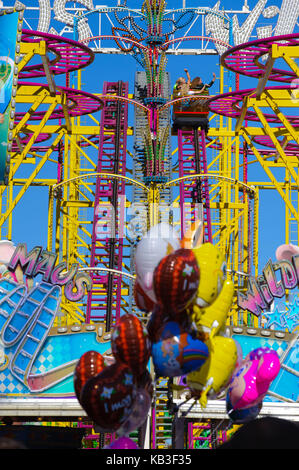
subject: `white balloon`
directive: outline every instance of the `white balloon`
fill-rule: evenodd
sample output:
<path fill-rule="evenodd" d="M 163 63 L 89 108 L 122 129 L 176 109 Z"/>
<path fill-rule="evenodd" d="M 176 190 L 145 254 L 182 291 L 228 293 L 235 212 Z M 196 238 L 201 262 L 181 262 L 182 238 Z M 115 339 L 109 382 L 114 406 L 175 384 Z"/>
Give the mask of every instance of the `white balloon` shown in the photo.
<path fill-rule="evenodd" d="M 14 253 L 16 248 L 12 241 L 6 240 L 0 240 L 0 263 L 3 264 L 8 265 Z"/>
<path fill-rule="evenodd" d="M 177 233 L 173 227 L 165 223 L 160 223 L 150 229 L 140 242 L 138 243 L 135 254 L 135 266 L 137 278 L 140 285 L 149 298 L 156 303 L 156 299 L 153 288 L 153 278 L 154 270 L 161 260 L 163 258 L 170 253 L 176 250 L 180 249 L 180 240 Z"/>

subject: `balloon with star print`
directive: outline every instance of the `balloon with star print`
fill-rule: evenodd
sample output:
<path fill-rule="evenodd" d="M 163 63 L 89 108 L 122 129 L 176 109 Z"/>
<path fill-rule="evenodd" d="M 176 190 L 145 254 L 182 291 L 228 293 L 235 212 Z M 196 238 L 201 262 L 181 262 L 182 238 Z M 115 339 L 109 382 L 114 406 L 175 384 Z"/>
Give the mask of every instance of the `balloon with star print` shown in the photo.
<path fill-rule="evenodd" d="M 117 362 L 105 368 L 96 376 L 89 379 L 85 384 L 81 393 L 81 404 L 89 417 L 98 427 L 101 432 L 116 432 L 119 427 L 127 420 L 131 413 L 134 405 L 136 394 L 136 387 L 132 370 L 126 365 L 120 362 Z"/>
<path fill-rule="evenodd" d="M 111 346 L 113 354 L 116 360 L 124 363 L 128 365 L 137 377 L 143 374 L 145 370 L 151 354 L 151 344 L 148 333 L 145 327 L 136 315 L 127 313 L 121 316 L 113 330 L 111 340 Z"/>
<path fill-rule="evenodd" d="M 99 352 L 92 350 L 88 351 L 82 355 L 76 365 L 74 373 L 74 388 L 77 398 L 80 404 L 81 398 L 81 392 L 83 387 L 87 381 L 92 377 L 97 375 L 103 370 L 106 365 L 104 358 Z"/>
<path fill-rule="evenodd" d="M 157 299 L 157 303 L 164 308 L 171 319 L 178 320 L 177 314 L 183 312 L 192 301 L 197 291 L 199 283 L 199 268 L 193 250 L 182 248 L 164 257 L 157 266 L 154 273 L 154 291 Z"/>

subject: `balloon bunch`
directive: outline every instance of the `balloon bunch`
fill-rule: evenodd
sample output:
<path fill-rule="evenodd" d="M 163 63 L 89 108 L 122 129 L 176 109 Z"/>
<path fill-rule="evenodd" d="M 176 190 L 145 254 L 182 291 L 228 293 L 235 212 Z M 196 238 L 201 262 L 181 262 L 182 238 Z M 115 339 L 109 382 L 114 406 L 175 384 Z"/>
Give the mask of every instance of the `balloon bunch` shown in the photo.
<path fill-rule="evenodd" d="M 225 260 L 217 248 L 210 243 L 202 244 L 203 237 L 202 224 L 198 222 L 192 226 L 181 241 L 171 227 L 166 224 L 160 224 L 152 228 L 137 246 L 135 256 L 136 275 L 135 298 L 138 307 L 147 312 L 152 312 L 147 327 L 152 344 L 152 357 L 156 375 L 161 376 L 176 377 L 185 375 L 188 386 L 194 396 L 198 397 L 202 406 L 206 406 L 207 398 L 218 394 L 231 376 L 237 360 L 237 348 L 234 340 L 220 335 L 221 330 L 226 322 L 233 298 L 233 283 L 226 280 Z"/>
<path fill-rule="evenodd" d="M 113 329 L 111 339 L 111 347 L 114 359 L 113 364 L 107 364 L 103 356 L 93 350 L 83 354 L 75 368 L 74 385 L 77 398 L 88 415 L 97 425 L 101 432 L 116 432 L 120 438 L 114 445 L 124 448 L 133 448 L 128 435 L 143 424 L 151 407 L 153 384 L 147 366 L 151 357 L 156 377 L 178 377 L 184 380 L 193 398 L 204 408 L 209 398 L 216 398 L 226 393 L 227 411 L 232 421 L 243 422 L 256 416 L 261 408 L 261 403 L 280 367 L 277 353 L 267 348 L 260 348 L 253 351 L 243 360 L 241 348 L 237 341 L 225 335 L 225 327 L 232 303 L 234 290 L 233 282 L 226 279 L 226 267 L 224 258 L 218 248 L 210 243 L 202 244 L 202 227 L 199 222 L 192 227 L 182 241 L 168 224 L 160 224 L 152 228 L 136 247 L 135 256 L 136 279 L 134 290 L 136 304 L 141 310 L 150 314 L 146 328 L 134 314 L 124 314 Z"/>
<path fill-rule="evenodd" d="M 147 327 L 148 333 L 152 343 L 152 359 L 156 375 L 164 377 L 183 377 L 192 397 L 198 399 L 202 407 L 206 407 L 208 398 L 216 398 L 225 394 L 235 373 L 243 364 L 242 352 L 239 343 L 224 334 L 225 327 L 233 300 L 234 288 L 233 282 L 226 279 L 226 265 L 224 257 L 217 247 L 209 243 L 202 243 L 203 235 L 202 224 L 198 222 L 192 226 L 182 241 L 168 224 L 160 224 L 152 228 L 137 246 L 135 257 L 136 278 L 135 289 L 135 300 L 140 309 L 151 314 Z M 259 402 L 251 405 L 251 415 L 261 408 Z M 235 411 L 235 400 L 227 409 Z M 249 410 L 243 413 L 249 415 Z"/>
<path fill-rule="evenodd" d="M 122 440 L 113 444 L 115 446 L 119 445 L 131 449 L 128 434 L 138 428 L 144 423 L 151 405 L 153 390 L 152 380 L 147 368 L 151 352 L 151 344 L 146 329 L 135 315 L 125 313 L 119 320 L 112 332 L 111 341 L 112 352 L 114 357 L 114 362 L 109 365 L 103 356 L 95 351 L 89 351 L 82 355 L 76 366 L 74 374 L 74 387 L 77 398 L 82 407 L 90 418 L 97 426 L 100 432 L 107 433 L 117 433 Z"/>

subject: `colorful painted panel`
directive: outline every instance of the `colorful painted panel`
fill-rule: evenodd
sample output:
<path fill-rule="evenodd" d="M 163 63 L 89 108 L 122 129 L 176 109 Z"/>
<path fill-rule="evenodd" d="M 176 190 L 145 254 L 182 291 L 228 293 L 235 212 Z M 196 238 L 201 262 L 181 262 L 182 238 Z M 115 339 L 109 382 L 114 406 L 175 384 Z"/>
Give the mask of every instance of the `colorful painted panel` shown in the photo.
<path fill-rule="evenodd" d="M 94 350 L 104 355 L 111 351 L 110 336 L 105 334 L 105 325 L 73 325 L 69 327 L 54 327 L 54 321 L 60 310 L 61 300 L 64 294 L 70 300 L 78 300 L 85 294 L 84 285 L 88 290 L 90 283 L 89 276 L 81 273 L 77 275 L 78 266 L 74 265 L 66 272 L 64 262 L 55 266 L 56 255 L 42 251 L 40 247 L 36 247 L 27 256 L 27 247 L 22 244 L 15 247 L 12 242 L 1 240 L 0 245 L 0 393 L 2 397 L 14 396 L 52 396 L 59 397 L 74 396 L 73 375 L 75 367 L 82 354 L 90 350 Z M 36 275 L 42 278 L 38 283 L 33 280 Z M 78 286 L 73 292 L 73 285 Z"/>
<path fill-rule="evenodd" d="M 0 362 L 0 392 L 3 396 L 28 395 L 33 396 L 41 393 L 48 396 L 74 396 L 73 379 L 73 372 L 76 364 L 82 354 L 89 350 L 95 350 L 103 354 L 107 353 L 110 348 L 110 340 L 99 336 L 99 327 L 92 329 L 90 325 L 80 325 L 79 331 L 73 332 L 69 328 L 55 329 L 52 326 L 61 301 L 61 288 L 47 283 L 38 284 L 28 292 L 25 287 L 9 279 L 1 278 L 0 283 L 0 335 L 2 348 Z"/>

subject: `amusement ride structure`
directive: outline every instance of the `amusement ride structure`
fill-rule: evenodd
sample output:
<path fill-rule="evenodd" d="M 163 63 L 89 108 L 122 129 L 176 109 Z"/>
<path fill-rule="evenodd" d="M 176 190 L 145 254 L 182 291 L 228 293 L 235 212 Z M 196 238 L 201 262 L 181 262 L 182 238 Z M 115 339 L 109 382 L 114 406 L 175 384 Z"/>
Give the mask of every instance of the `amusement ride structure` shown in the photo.
<path fill-rule="evenodd" d="M 212 242 L 225 255 L 228 278 L 234 281 L 235 292 L 246 292 L 248 276 L 258 276 L 259 260 L 259 203 L 261 190 L 275 190 L 285 205 L 285 243 L 298 244 L 298 148 L 299 144 L 297 102 L 294 86 L 299 75 L 296 59 L 299 55 L 298 34 L 262 38 L 236 46 L 212 37 L 184 35 L 174 39 L 175 33 L 192 23 L 192 12 L 186 8 L 180 11 L 171 31 L 165 31 L 166 7 L 164 0 L 146 0 L 141 7 L 142 23 L 134 19 L 126 5 L 114 9 L 118 24 L 110 34 L 87 39 L 113 41 L 123 53 L 134 57 L 142 70 L 135 73 L 134 93 L 120 76 L 115 82 L 104 82 L 101 94 L 83 90 L 82 77 L 95 60 L 100 60 L 94 51 L 78 39 L 78 28 L 74 27 L 75 39 L 22 28 L 16 75 L 18 80 L 17 91 L 13 104 L 14 120 L 11 137 L 9 174 L 0 188 L 1 200 L 0 239 L 14 240 L 14 213 L 26 194 L 37 186 L 47 193 L 47 250 L 58 254 L 60 262 L 80 264 L 79 271 L 90 274 L 93 286 L 81 302 L 72 302 L 63 297 L 54 325 L 59 335 L 85 328 L 100 328 L 107 341 L 112 328 L 123 313 L 133 312 L 146 324 L 146 314 L 138 309 L 134 296 L 134 255 L 136 244 L 145 232 L 160 221 L 172 223 L 182 239 L 191 223 L 201 220 L 204 226 L 204 242 Z M 219 77 L 219 93 L 174 98 L 167 66 L 167 53 L 173 45 L 184 41 L 217 43 L 227 49 L 220 58 Z M 167 448 L 174 437 L 173 414 L 179 399 L 173 398 L 167 378 L 156 381 L 155 400 L 149 421 L 151 448 Z M 183 421 L 191 449 L 200 439 L 213 447 L 217 438 L 216 424 L 224 416 L 210 405 L 204 414 L 188 413 L 188 407 L 181 406 L 178 421 Z M 260 318 L 239 308 L 235 297 L 227 326 L 233 334 L 261 338 L 263 329 Z M 203 9 L 202 15 L 210 15 L 231 27 L 229 15 L 213 9 Z M 253 88 L 243 90 L 239 88 L 242 75 L 256 81 Z M 254 181 L 254 167 L 264 171 L 268 181 Z M 217 432 L 230 433 L 227 424 Z M 130 109 L 134 110 L 134 124 L 130 123 Z M 275 341 L 275 332 L 271 330 L 270 340 Z"/>

